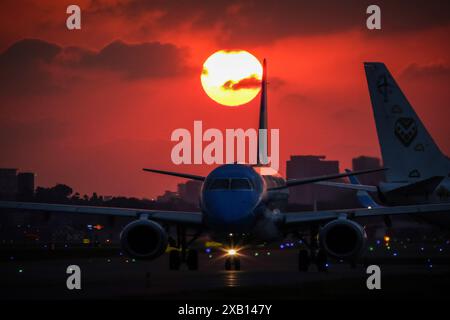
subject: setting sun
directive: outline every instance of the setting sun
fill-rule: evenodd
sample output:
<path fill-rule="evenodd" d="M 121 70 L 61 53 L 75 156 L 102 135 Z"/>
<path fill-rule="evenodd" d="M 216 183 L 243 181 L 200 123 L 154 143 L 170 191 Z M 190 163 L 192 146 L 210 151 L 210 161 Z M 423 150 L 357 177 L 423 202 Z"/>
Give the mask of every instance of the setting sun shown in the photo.
<path fill-rule="evenodd" d="M 202 86 L 209 97 L 220 104 L 228 106 L 236 106 L 244 104 L 250 101 L 257 95 L 260 90 L 260 85 L 262 74 L 262 67 L 259 61 L 253 55 L 246 51 L 241 50 L 229 51 L 222 50 L 214 53 L 204 62 L 201 77 Z"/>

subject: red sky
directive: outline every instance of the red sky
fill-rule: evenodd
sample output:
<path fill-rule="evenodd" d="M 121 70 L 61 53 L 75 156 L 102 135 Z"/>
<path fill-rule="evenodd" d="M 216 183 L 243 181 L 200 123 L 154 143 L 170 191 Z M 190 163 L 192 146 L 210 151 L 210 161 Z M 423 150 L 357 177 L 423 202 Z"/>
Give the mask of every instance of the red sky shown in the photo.
<path fill-rule="evenodd" d="M 82 1 L 4 0 L 0 5 L 2 16 L 0 20 L 0 167 L 12 167 L 37 172 L 37 185 L 48 186 L 64 182 L 80 193 L 153 197 L 168 189 L 174 190 L 181 179 L 148 174 L 140 170 L 143 166 L 205 174 L 212 168 L 207 166 L 191 165 L 176 166 L 171 163 L 170 152 L 174 144 L 170 139 L 171 132 L 178 128 L 192 129 L 194 120 L 202 120 L 204 128 L 249 128 L 257 125 L 258 98 L 241 107 L 231 108 L 219 105 L 206 96 L 200 84 L 201 65 L 209 55 L 220 49 L 241 49 L 249 51 L 259 59 L 268 58 L 269 90 L 269 127 L 280 129 L 281 171 L 284 175 L 285 162 L 290 154 L 325 154 L 330 159 L 341 160 L 341 169 L 351 166 L 351 157 L 362 155 L 380 156 L 362 61 L 382 61 L 387 65 L 442 150 L 450 155 L 449 112 L 450 47 L 448 37 L 450 30 L 449 2 L 403 1 L 378 2 L 382 11 L 382 30 L 370 31 L 365 28 L 365 8 L 372 3 L 357 1 L 234 1 Z M 82 8 L 82 31 L 68 31 L 65 26 L 67 5 L 75 3 Z"/>

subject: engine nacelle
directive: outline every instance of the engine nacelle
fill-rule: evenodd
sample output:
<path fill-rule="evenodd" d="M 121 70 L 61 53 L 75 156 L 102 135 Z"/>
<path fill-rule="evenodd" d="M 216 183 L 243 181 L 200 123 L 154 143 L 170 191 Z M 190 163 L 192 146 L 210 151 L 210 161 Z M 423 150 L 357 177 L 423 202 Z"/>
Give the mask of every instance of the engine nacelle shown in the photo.
<path fill-rule="evenodd" d="M 360 255 L 365 245 L 367 237 L 366 233 L 363 227 L 357 223 L 353 221 L 345 219 L 336 219 L 326 224 L 320 231 L 319 236 L 320 243 L 324 250 L 330 255 L 336 258 L 343 259 L 351 259 Z"/>
<path fill-rule="evenodd" d="M 164 253 L 168 244 L 168 237 L 167 232 L 163 229 L 161 225 L 153 221 L 147 220 L 139 220 L 129 223 L 123 230 L 120 236 L 120 240 L 122 248 L 126 254 L 133 258 L 139 259 L 152 260 L 158 257 Z"/>

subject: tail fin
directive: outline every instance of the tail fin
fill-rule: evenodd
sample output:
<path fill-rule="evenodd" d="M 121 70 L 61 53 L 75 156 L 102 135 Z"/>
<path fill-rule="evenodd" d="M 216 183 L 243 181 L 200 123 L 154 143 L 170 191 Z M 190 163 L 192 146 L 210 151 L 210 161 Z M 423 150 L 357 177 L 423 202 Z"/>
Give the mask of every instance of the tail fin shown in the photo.
<path fill-rule="evenodd" d="M 261 85 L 260 106 L 259 122 L 258 133 L 257 156 L 257 165 L 264 165 L 268 164 L 268 134 L 267 130 L 268 128 L 267 105 L 267 73 L 266 58 L 263 61 L 263 73 Z"/>
<path fill-rule="evenodd" d="M 386 173 L 387 182 L 402 182 L 409 183 L 434 176 L 447 176 L 450 171 L 450 160 L 443 154 L 435 143 L 390 73 L 383 63 L 366 62 L 364 65 L 380 145 L 384 164 L 389 169 Z"/>

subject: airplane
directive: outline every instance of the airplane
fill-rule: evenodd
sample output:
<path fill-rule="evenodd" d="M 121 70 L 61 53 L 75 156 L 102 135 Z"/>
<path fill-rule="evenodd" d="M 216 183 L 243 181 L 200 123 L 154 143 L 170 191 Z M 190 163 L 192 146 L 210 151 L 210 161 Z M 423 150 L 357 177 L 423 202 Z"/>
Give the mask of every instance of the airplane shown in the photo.
<path fill-rule="evenodd" d="M 358 201 L 363 207 L 371 209 L 374 208 L 378 208 L 383 207 L 383 206 L 376 202 L 373 198 L 367 191 L 368 190 L 357 190 L 357 194 L 356 194 Z M 351 184 L 355 186 L 360 186 L 361 184 L 359 180 L 356 176 L 349 176 L 348 178 Z M 346 169 L 343 171 L 350 173 L 351 171 L 352 170 Z"/>
<path fill-rule="evenodd" d="M 359 195 L 366 194 L 365 198 L 370 197 L 367 192 L 377 193 L 382 204 L 387 206 L 450 202 L 450 159 L 442 153 L 387 68 L 383 63 L 366 62 L 364 65 L 378 137 L 384 165 L 390 169 L 386 171 L 386 182 L 380 182 L 378 186 L 329 182 L 318 182 L 318 184 L 358 190 Z M 439 216 L 435 216 L 440 218 L 435 223 L 450 226 L 450 221 Z M 426 219 L 433 223 L 432 215 Z"/>
<path fill-rule="evenodd" d="M 240 256 L 245 248 L 256 245 L 281 241 L 290 235 L 305 240 L 307 247 L 298 251 L 298 271 L 307 271 L 311 264 L 315 263 L 319 271 L 326 271 L 328 257 L 355 262 L 363 251 L 366 241 L 364 226 L 357 222 L 359 218 L 376 217 L 390 215 L 446 212 L 450 210 L 450 204 L 432 204 L 386 208 L 367 208 L 306 212 L 281 212 L 282 204 L 287 202 L 289 188 L 301 185 L 384 170 L 379 168 L 348 173 L 341 173 L 298 179 L 283 179 L 274 169 L 262 164 L 261 159 L 266 155 L 260 154 L 261 148 L 258 153 L 256 165 L 236 164 L 225 164 L 217 167 L 206 176 L 177 172 L 144 168 L 144 171 L 201 181 L 200 212 L 179 212 L 159 210 L 132 209 L 36 203 L 0 201 L 0 208 L 8 208 L 49 212 L 86 214 L 133 217 L 137 219 L 124 227 L 120 235 L 121 248 L 126 254 L 136 259 L 153 260 L 163 255 L 169 243 L 179 249 L 169 251 L 169 269 L 178 270 L 183 263 L 191 270 L 198 270 L 198 253 L 191 245 L 201 236 L 207 234 L 212 240 L 227 244 L 227 254 L 225 260 L 225 270 L 241 269 Z M 263 66 L 263 75 L 261 83 L 259 129 L 267 129 L 267 67 L 264 59 Z M 174 237 L 170 236 L 173 225 L 176 231 Z M 309 240 L 305 239 L 306 234 L 310 236 Z M 188 234 L 189 229 L 195 233 Z"/>
<path fill-rule="evenodd" d="M 373 221 L 366 219 L 365 224 L 367 233 L 371 233 L 373 237 L 381 231 L 385 234 L 383 238 L 390 238 L 389 235 L 406 230 L 416 230 L 420 227 L 420 232 L 435 232 L 439 229 L 439 232 L 450 230 L 447 215 L 441 215 L 439 220 L 439 214 L 435 215 L 431 214 L 425 216 L 417 214 L 407 220 L 402 220 L 400 225 L 397 220 L 395 224 L 394 224 L 388 215 L 383 217 L 385 228 L 384 232 L 377 223 L 371 224 Z M 357 190 L 356 196 L 358 201 L 361 206 L 369 209 L 385 207 L 377 202 L 366 190 Z M 349 176 L 348 178 L 351 184 L 355 186 L 360 186 L 361 184 L 359 180 L 356 176 Z M 345 169 L 345 172 L 352 172 L 348 169 Z M 443 219 L 445 223 L 441 223 Z"/>

